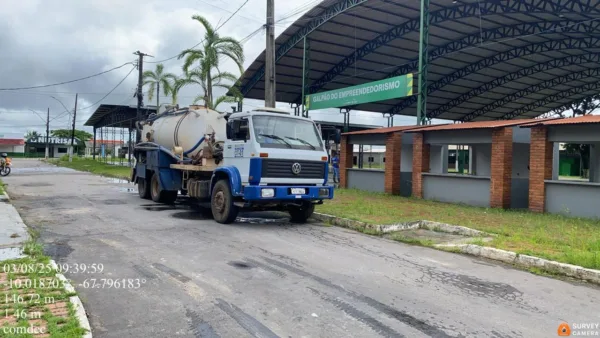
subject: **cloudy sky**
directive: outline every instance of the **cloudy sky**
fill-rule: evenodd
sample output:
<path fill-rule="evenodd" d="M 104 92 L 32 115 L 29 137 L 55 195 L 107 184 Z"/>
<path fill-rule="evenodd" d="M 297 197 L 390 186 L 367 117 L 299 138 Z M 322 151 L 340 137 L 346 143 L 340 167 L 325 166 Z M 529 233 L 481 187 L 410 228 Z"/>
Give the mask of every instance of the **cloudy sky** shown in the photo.
<path fill-rule="evenodd" d="M 204 33 L 201 25 L 190 18 L 195 14 L 204 15 L 215 26 L 229 17 L 245 0 L 67 0 L 0 0 L 0 88 L 28 87 L 61 82 L 92 75 L 135 60 L 133 53 L 137 50 L 153 55 L 149 62 L 166 59 L 200 42 Z M 131 64 L 109 73 L 83 81 L 52 87 L 13 91 L 0 91 L 0 132 L 13 132 L 24 133 L 29 130 L 45 131 L 45 109 L 50 108 L 51 129 L 67 128 L 70 123 L 70 117 L 61 104 L 72 110 L 76 93 L 80 93 L 76 121 L 78 129 L 83 129 L 83 124 L 96 108 L 93 104 L 103 97 L 133 69 Z M 241 39 L 262 26 L 266 16 L 266 0 L 249 0 L 242 10 L 220 29 L 218 33 Z M 275 0 L 277 20 L 299 11 L 297 15 L 283 21 L 276 26 L 276 36 L 318 1 L 304 0 L 299 1 Z M 138 73 L 134 69 L 118 88 L 101 102 L 108 104 L 135 104 L 134 94 Z M 265 35 L 263 30 L 245 43 L 246 68 L 265 48 Z M 352 122 L 382 125 L 386 123 L 378 114 L 352 112 Z M 199 92 L 199 88 L 189 87 L 180 92 L 180 105 L 188 105 Z M 310 113 L 314 119 L 344 121 L 336 110 Z M 166 71 L 181 74 L 181 62 L 175 58 L 164 63 Z M 260 106 L 263 102 L 245 100 L 245 108 Z M 236 69 L 231 63 L 224 67 L 232 72 Z M 153 69 L 156 64 L 145 64 L 145 69 Z M 31 109 L 43 117 L 38 117 Z"/>

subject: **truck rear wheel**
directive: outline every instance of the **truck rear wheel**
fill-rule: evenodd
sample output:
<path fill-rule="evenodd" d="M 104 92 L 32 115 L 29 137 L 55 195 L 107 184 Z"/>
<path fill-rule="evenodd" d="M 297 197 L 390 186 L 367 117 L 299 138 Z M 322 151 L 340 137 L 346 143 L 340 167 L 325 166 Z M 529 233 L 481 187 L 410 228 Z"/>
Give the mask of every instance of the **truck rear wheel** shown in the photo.
<path fill-rule="evenodd" d="M 150 190 L 149 185 L 146 179 L 144 178 L 139 177 L 137 178 L 138 192 L 140 198 L 145 199 L 150 199 Z"/>
<path fill-rule="evenodd" d="M 308 203 L 304 203 L 301 207 L 291 207 L 289 210 L 290 217 L 292 222 L 297 223 L 305 223 L 311 215 L 312 216 L 315 207 L 313 203 L 307 202 Z"/>
<path fill-rule="evenodd" d="M 150 189 L 150 194 L 153 201 L 155 202 L 167 204 L 174 204 L 177 198 L 178 191 L 174 191 L 162 190 L 159 182 L 158 173 L 154 173 L 151 180 Z"/>
<path fill-rule="evenodd" d="M 219 180 L 215 185 L 212 191 L 211 200 L 211 208 L 213 217 L 218 223 L 227 224 L 235 221 L 240 209 L 233 204 L 233 197 L 228 182 L 225 180 Z"/>

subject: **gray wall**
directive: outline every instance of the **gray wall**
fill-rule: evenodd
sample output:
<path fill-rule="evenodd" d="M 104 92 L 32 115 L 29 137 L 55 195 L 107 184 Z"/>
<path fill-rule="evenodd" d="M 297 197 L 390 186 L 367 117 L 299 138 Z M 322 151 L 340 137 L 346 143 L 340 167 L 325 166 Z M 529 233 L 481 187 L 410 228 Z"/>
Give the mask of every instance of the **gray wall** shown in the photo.
<path fill-rule="evenodd" d="M 405 171 L 401 172 L 401 180 L 400 195 L 406 197 L 410 197 L 412 194 L 412 171 L 410 172 L 403 172 Z"/>
<path fill-rule="evenodd" d="M 488 178 L 459 175 L 435 175 L 423 173 L 423 196 L 425 199 L 453 203 L 463 203 L 475 206 L 489 207 L 490 203 L 490 179 Z"/>
<path fill-rule="evenodd" d="M 384 179 L 385 175 L 383 170 L 354 169 L 348 169 L 348 188 L 354 188 L 368 191 L 379 192 L 385 192 Z"/>
<path fill-rule="evenodd" d="M 358 135 L 348 135 L 348 139 L 350 144 L 376 145 L 385 145 L 386 134 L 360 134 Z"/>
<path fill-rule="evenodd" d="M 552 142 L 586 143 L 598 142 L 600 137 L 600 125 L 596 124 L 589 124 L 587 125 L 571 125 L 549 126 L 548 129 L 548 140 Z"/>
<path fill-rule="evenodd" d="M 530 145 L 522 143 L 513 143 L 513 150 L 512 178 L 511 183 L 511 208 L 516 209 L 524 209 L 528 208 L 529 184 L 529 171 L 528 167 L 529 163 Z"/>
<path fill-rule="evenodd" d="M 492 129 L 474 129 L 472 130 L 453 130 L 439 131 L 425 132 L 425 143 L 432 144 L 477 144 L 484 143 L 491 144 L 492 138 Z"/>
<path fill-rule="evenodd" d="M 437 145 L 430 145 L 430 173 L 446 173 L 443 171 L 444 167 L 443 162 L 447 162 L 448 160 L 447 156 L 447 152 L 444 151 L 447 146 Z M 446 154 L 446 158 L 442 158 L 444 154 Z"/>
<path fill-rule="evenodd" d="M 476 176 L 485 176 L 489 177 L 491 174 L 491 144 L 479 144 L 475 145 L 470 145 L 474 148 L 472 153 L 474 157 L 475 173 Z"/>
<path fill-rule="evenodd" d="M 527 128 L 513 127 L 513 143 L 524 143 L 528 144 L 530 143 L 531 129 Z"/>
<path fill-rule="evenodd" d="M 401 154 L 401 171 L 404 172 L 412 172 L 413 150 L 413 144 L 407 145 L 403 143 L 402 145 Z"/>
<path fill-rule="evenodd" d="M 546 196 L 545 207 L 547 212 L 565 214 L 578 217 L 595 218 L 600 218 L 600 210 L 599 206 L 600 196 L 600 184 L 590 183 L 568 182 L 546 181 Z"/>

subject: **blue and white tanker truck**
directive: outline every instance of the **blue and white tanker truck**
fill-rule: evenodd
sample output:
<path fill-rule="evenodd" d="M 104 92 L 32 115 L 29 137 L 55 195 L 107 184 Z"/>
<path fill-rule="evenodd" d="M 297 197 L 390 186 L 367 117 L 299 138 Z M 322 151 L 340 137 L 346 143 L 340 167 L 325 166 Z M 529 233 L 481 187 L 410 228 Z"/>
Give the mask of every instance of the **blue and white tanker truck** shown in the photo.
<path fill-rule="evenodd" d="M 151 115 L 144 121 L 137 122 L 142 134 L 142 141 L 134 147 L 136 163 L 131 176 L 131 181 L 137 183 L 140 197 L 162 203 L 174 203 L 180 193 L 194 199 L 200 206 L 209 207 L 215 220 L 220 223 L 229 223 L 235 220 L 239 210 L 271 210 L 288 211 L 293 222 L 304 222 L 312 215 L 315 205 L 333 197 L 333 187 L 328 184 L 328 156 L 319 130 L 313 121 L 307 118 L 299 117 L 278 109 L 264 108 L 228 115 L 198 105 L 181 109 L 174 109 Z"/>

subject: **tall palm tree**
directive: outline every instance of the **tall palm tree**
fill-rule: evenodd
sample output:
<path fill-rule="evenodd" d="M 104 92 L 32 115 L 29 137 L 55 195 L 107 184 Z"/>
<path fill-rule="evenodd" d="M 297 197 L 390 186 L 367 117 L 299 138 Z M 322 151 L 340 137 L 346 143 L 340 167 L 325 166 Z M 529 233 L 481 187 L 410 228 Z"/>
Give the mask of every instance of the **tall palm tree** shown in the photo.
<path fill-rule="evenodd" d="M 164 73 L 164 65 L 160 62 L 156 67 L 155 71 L 148 70 L 143 73 L 143 86 L 149 85 L 148 90 L 148 99 L 152 100 L 156 89 L 156 101 L 157 111 L 158 113 L 160 90 L 162 84 L 164 96 L 168 96 L 172 88 L 171 82 L 175 82 L 177 78 L 174 74 L 170 73 Z"/>
<path fill-rule="evenodd" d="M 178 94 L 181 89 L 187 84 L 187 82 L 186 78 L 175 78 L 172 84 L 171 83 L 170 93 L 173 105 L 176 105 L 178 100 Z"/>
<path fill-rule="evenodd" d="M 220 103 L 233 101 L 234 98 L 225 96 L 219 97 L 215 100 L 213 96 L 213 89 L 219 87 L 224 88 L 233 92 L 236 96 L 239 92 L 232 88 L 238 79 L 234 74 L 220 71 L 219 67 L 221 62 L 221 58 L 232 60 L 237 66 L 242 74 L 244 58 L 243 48 L 239 41 L 231 37 L 223 37 L 218 34 L 215 29 L 206 18 L 195 14 L 192 19 L 199 22 L 203 27 L 205 31 L 203 42 L 200 49 L 188 49 L 181 52 L 178 59 L 185 58 L 183 68 L 186 78 L 183 85 L 192 84 L 196 84 L 201 86 L 203 93 L 198 96 L 194 102 L 203 101 L 206 106 L 210 108 L 215 109 Z M 227 84 L 226 81 L 231 81 L 231 84 Z"/>

